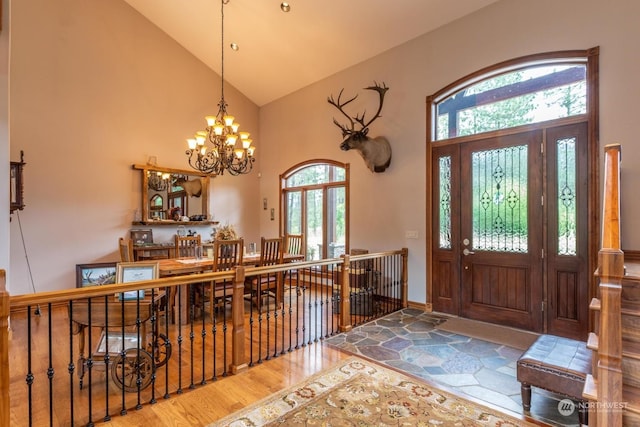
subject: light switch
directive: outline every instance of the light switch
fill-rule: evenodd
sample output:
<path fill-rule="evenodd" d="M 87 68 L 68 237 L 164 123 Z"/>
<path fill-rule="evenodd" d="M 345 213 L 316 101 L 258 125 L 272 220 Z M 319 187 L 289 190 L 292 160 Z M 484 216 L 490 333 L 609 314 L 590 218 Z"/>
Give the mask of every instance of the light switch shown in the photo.
<path fill-rule="evenodd" d="M 418 239 L 419 235 L 418 231 L 416 230 L 410 230 L 405 232 L 405 237 L 408 239 Z"/>

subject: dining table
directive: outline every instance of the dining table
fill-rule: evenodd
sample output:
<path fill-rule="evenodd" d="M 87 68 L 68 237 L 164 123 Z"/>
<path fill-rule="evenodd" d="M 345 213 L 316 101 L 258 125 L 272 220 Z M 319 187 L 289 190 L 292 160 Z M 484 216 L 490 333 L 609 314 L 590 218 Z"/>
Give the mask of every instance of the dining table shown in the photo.
<path fill-rule="evenodd" d="M 183 257 L 179 258 L 174 258 L 158 259 L 159 277 L 170 277 L 183 275 L 196 274 L 211 272 L 213 267 L 213 258 L 207 257 L 196 258 L 194 257 Z M 245 266 L 257 266 L 260 262 L 260 252 L 253 253 L 244 253 L 242 264 Z M 183 323 L 188 323 L 189 319 L 188 312 L 188 298 L 181 298 L 181 303 L 179 308 Z M 305 256 L 301 254 L 283 253 L 283 262 L 288 263 L 305 260 Z M 171 302 L 175 300 L 175 290 L 178 289 L 174 287 L 169 300 Z M 187 285 L 182 285 L 185 290 L 184 296 L 186 294 Z"/>

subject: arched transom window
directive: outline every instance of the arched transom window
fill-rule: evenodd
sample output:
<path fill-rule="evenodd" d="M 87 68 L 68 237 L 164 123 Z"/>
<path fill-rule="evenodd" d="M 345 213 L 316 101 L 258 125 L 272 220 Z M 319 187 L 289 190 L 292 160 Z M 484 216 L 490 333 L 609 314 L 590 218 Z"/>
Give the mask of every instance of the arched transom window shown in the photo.
<path fill-rule="evenodd" d="M 442 140 L 450 138 L 470 135 L 585 114 L 587 105 L 586 61 L 578 61 L 570 63 L 543 64 L 534 67 L 523 63 L 523 68 L 508 71 L 500 70 L 502 74 L 483 76 L 483 80 L 476 82 L 471 80 L 466 87 L 454 89 L 456 91 L 436 103 L 435 140 Z"/>

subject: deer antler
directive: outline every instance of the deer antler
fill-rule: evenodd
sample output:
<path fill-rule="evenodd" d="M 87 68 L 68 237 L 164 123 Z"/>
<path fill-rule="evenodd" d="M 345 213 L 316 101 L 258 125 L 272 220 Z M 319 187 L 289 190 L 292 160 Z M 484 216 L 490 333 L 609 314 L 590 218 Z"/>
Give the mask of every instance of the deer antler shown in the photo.
<path fill-rule="evenodd" d="M 345 88 L 341 90 L 336 101 L 332 96 L 327 99 L 329 103 L 336 107 L 344 116 L 348 118 L 351 124 L 351 129 L 349 129 L 345 126 L 341 125 L 334 117 L 333 122 L 342 130 L 343 136 L 357 134 L 364 136 L 368 133 L 368 126 L 379 117 L 382 109 L 385 94 L 389 88 L 385 85 L 384 81 L 381 85 L 374 81 L 374 86 L 370 86 L 363 89 L 377 91 L 379 95 L 379 106 L 375 115 L 365 124 L 365 118 L 366 110 L 360 115 L 356 114 L 353 118 L 346 113 L 343 108 L 345 106 L 357 98 L 358 94 L 344 102 L 341 103 L 340 99 Z M 360 131 L 355 131 L 355 122 L 359 123 L 361 127 Z"/>
<path fill-rule="evenodd" d="M 337 101 L 332 96 L 328 97 L 327 101 L 334 106 L 350 121 L 351 125 L 351 129 L 347 129 L 347 127 L 342 125 L 334 118 L 333 119 L 334 124 L 340 128 L 342 132 L 343 136 L 351 134 L 355 131 L 355 125 L 354 121 L 343 109 L 344 105 L 345 106 L 357 98 L 358 95 L 356 95 L 345 102 L 341 103 L 340 99 L 344 90 L 344 87 L 340 92 L 338 96 Z"/>
<path fill-rule="evenodd" d="M 374 81 L 374 86 L 370 86 L 363 89 L 370 90 L 374 90 L 378 92 L 379 96 L 379 106 L 377 111 L 373 118 L 365 124 L 364 121 L 366 110 L 360 116 L 356 116 L 355 120 L 362 126 L 362 131 L 365 135 L 368 130 L 369 125 L 378 118 L 380 117 L 380 113 L 382 109 L 384 98 L 386 93 L 389 88 L 385 85 L 384 81 L 381 85 Z"/>

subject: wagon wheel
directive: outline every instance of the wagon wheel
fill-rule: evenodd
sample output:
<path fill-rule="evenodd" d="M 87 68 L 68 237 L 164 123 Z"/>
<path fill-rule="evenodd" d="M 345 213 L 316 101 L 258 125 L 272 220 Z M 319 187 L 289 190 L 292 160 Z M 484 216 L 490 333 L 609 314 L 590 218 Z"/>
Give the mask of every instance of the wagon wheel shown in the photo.
<path fill-rule="evenodd" d="M 144 350 L 140 350 L 136 348 L 129 348 L 124 351 L 124 356 L 120 355 L 116 356 L 111 368 L 111 374 L 114 381 L 118 386 L 128 392 L 136 392 L 138 389 L 138 377 L 140 382 L 140 389 L 146 388 L 150 383 L 152 379 L 152 356 Z"/>
<path fill-rule="evenodd" d="M 85 374 L 86 360 L 82 355 L 78 360 L 78 365 L 77 363 L 78 369 L 77 373 L 79 380 L 79 387 L 82 391 L 83 387 L 83 378 Z"/>
<path fill-rule="evenodd" d="M 153 355 L 156 367 L 157 368 L 162 366 L 166 364 L 168 360 L 171 356 L 172 348 L 171 344 L 167 336 L 163 334 L 158 334 L 155 340 L 151 340 L 147 345 L 147 352 Z"/>

